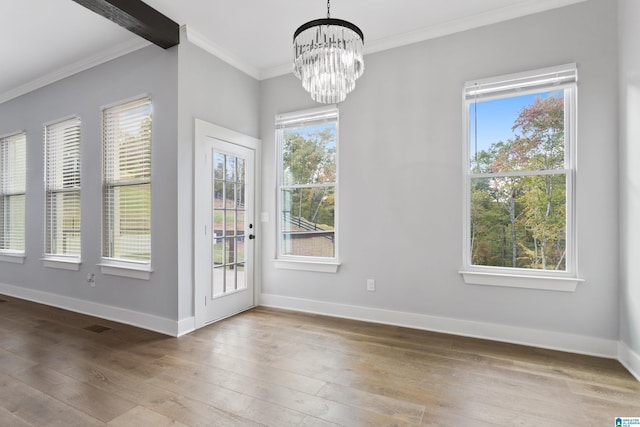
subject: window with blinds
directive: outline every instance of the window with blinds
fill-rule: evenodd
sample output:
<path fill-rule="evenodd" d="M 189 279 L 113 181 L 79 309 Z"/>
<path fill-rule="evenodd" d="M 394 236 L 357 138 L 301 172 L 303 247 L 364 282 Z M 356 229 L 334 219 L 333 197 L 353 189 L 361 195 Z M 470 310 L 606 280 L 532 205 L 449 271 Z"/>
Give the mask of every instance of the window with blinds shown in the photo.
<path fill-rule="evenodd" d="M 77 116 L 69 119 L 45 126 L 45 204 L 46 208 L 45 235 L 45 256 L 58 256 L 79 258 L 81 253 L 81 218 L 80 195 L 81 184 L 80 163 L 80 120 Z"/>
<path fill-rule="evenodd" d="M 334 106 L 315 109 L 276 116 L 276 137 L 278 144 L 278 208 L 279 212 L 278 231 L 278 259 L 315 259 L 319 261 L 335 261 L 338 257 L 337 233 L 338 141 L 338 109 Z"/>
<path fill-rule="evenodd" d="M 26 182 L 26 133 L 19 133 L 13 135 L 0 138 L 0 251 L 14 253 L 24 253 L 25 247 L 25 204 Z"/>
<path fill-rule="evenodd" d="M 146 97 L 104 109 L 103 116 L 103 258 L 146 263 L 150 262 L 151 242 L 151 162 L 152 104 L 150 98 Z"/>
<path fill-rule="evenodd" d="M 576 277 L 576 247 L 573 221 L 575 187 L 576 113 L 577 70 L 575 63 L 561 66 L 471 82 L 464 86 L 466 125 L 466 136 L 464 141 L 465 203 L 465 224 L 464 259 L 465 271 L 547 277 Z"/>

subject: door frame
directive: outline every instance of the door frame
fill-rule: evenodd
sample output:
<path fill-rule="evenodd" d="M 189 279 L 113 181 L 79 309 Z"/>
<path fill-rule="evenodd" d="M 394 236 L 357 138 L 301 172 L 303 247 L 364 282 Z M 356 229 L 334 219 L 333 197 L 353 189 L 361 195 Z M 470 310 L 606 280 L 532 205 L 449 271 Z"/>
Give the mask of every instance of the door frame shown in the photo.
<path fill-rule="evenodd" d="M 262 195 L 262 189 L 259 184 L 261 175 L 261 140 L 221 126 L 210 123 L 200 119 L 195 119 L 194 158 L 194 164 L 193 177 L 194 181 L 193 214 L 193 256 L 192 260 L 194 308 L 195 325 L 196 329 L 203 327 L 210 323 L 206 319 L 202 287 L 197 286 L 200 274 L 196 269 L 196 247 L 197 237 L 196 232 L 203 232 L 199 228 L 202 212 L 198 212 L 196 204 L 198 180 L 203 178 L 196 175 L 195 162 L 199 161 L 199 156 L 203 151 L 211 138 L 254 150 L 255 160 L 255 167 L 253 183 L 254 191 L 253 215 L 254 219 L 254 233 L 256 237 L 254 251 L 253 282 L 254 286 L 253 293 L 254 306 L 259 305 L 259 298 L 261 290 L 261 261 L 262 233 L 259 213 L 261 208 Z"/>

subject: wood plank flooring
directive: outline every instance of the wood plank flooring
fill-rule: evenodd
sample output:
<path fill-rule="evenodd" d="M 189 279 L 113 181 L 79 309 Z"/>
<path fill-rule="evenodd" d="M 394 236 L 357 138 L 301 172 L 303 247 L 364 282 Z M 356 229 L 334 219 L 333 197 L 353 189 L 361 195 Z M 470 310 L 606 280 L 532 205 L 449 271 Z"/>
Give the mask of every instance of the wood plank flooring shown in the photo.
<path fill-rule="evenodd" d="M 0 295 L 0 426 L 153 426 L 460 426 L 533 426 L 537 427 L 612 426 L 615 416 L 640 416 L 640 384 L 617 361 L 409 329 L 264 308 L 258 308 L 210 326 L 178 339 L 112 322 Z"/>

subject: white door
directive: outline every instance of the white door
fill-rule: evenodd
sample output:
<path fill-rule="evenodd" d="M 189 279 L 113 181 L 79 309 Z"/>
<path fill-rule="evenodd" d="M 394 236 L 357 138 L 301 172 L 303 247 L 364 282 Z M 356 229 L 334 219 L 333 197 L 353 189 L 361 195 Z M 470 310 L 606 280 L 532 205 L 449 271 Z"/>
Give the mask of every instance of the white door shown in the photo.
<path fill-rule="evenodd" d="M 254 219 L 255 149 L 237 143 L 215 137 L 210 132 L 196 139 L 195 228 L 195 270 L 196 326 L 201 327 L 211 322 L 225 318 L 254 306 L 254 266 L 255 224 Z M 230 135 L 218 134 L 223 137 Z"/>

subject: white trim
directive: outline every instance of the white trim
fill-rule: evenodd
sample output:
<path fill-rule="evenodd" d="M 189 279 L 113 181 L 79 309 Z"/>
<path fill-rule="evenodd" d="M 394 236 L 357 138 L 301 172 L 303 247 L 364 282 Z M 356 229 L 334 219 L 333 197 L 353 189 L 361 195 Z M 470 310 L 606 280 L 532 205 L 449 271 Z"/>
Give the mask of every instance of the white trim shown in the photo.
<path fill-rule="evenodd" d="M 129 262 L 118 260 L 112 260 L 103 258 L 99 264 L 96 264 L 100 267 L 103 274 L 137 279 L 146 280 L 150 280 L 153 271 L 149 263 L 141 263 Z"/>
<path fill-rule="evenodd" d="M 61 118 L 48 121 L 44 123 L 43 124 L 43 128 L 45 128 L 49 126 L 56 125 L 74 119 L 78 119 L 81 125 L 81 118 L 80 114 L 72 114 Z"/>
<path fill-rule="evenodd" d="M 466 284 L 508 287 L 533 289 L 568 292 L 575 292 L 577 287 L 578 283 L 584 282 L 584 279 L 568 277 L 563 277 L 553 276 L 505 274 L 484 272 L 462 271 L 458 271 L 463 277 Z"/>
<path fill-rule="evenodd" d="M 392 37 L 365 43 L 364 54 L 370 54 L 432 39 L 502 22 L 587 1 L 588 0 L 530 0 L 525 2 L 467 17 L 453 20 L 440 24 Z M 260 80 L 266 79 L 288 74 L 294 72 L 291 63 L 260 70 Z"/>
<path fill-rule="evenodd" d="M 275 118 L 276 134 L 275 162 L 276 166 L 276 207 L 278 220 L 276 224 L 276 257 L 275 264 L 276 268 L 296 270 L 301 270 L 336 273 L 339 265 L 339 235 L 340 231 L 339 220 L 340 145 L 339 126 L 339 109 L 336 103 L 319 107 L 277 114 Z M 311 257 L 299 255 L 287 255 L 283 253 L 282 206 L 282 191 L 292 188 L 316 188 L 318 187 L 334 188 L 334 216 L 333 239 L 334 249 L 332 257 Z M 311 126 L 318 122 L 335 123 L 336 137 L 335 143 L 336 147 L 336 163 L 335 180 L 331 183 L 284 185 L 283 155 L 284 131 L 291 125 L 298 127 Z"/>
<path fill-rule="evenodd" d="M 266 80 L 272 78 L 290 74 L 293 74 L 293 62 L 284 64 L 277 66 L 266 68 L 261 70 L 260 75 L 260 80 Z"/>
<path fill-rule="evenodd" d="M 48 74 L 44 75 L 22 85 L 0 94 L 0 104 L 56 82 L 63 79 L 117 58 L 145 47 L 151 45 L 151 43 L 139 37 L 133 39 L 122 43 L 111 48 L 105 49 L 96 54 L 65 66 Z"/>
<path fill-rule="evenodd" d="M 0 253 L 0 262 L 4 262 L 18 264 L 24 264 L 25 260 L 25 254 L 23 253 L 14 253 L 16 254 L 8 253 Z"/>
<path fill-rule="evenodd" d="M 296 127 L 303 126 L 307 123 L 319 121 L 326 121 L 330 122 L 338 120 L 339 112 L 337 103 L 309 109 L 301 110 L 285 113 L 277 114 L 275 120 L 276 128 L 294 124 Z"/>
<path fill-rule="evenodd" d="M 193 178 L 197 177 L 202 163 L 196 164 L 196 158 L 202 146 L 209 138 L 227 143 L 242 149 L 253 150 L 254 173 L 252 178 L 246 177 L 253 182 L 254 192 L 252 207 L 247 206 L 253 213 L 254 234 L 260 239 L 261 233 L 257 220 L 260 209 L 261 197 L 261 188 L 259 181 L 261 170 L 261 140 L 239 132 L 195 118 L 194 123 L 194 161 Z M 193 328 L 198 329 L 212 322 L 207 317 L 207 309 L 202 302 L 206 300 L 206 292 L 197 284 L 202 282 L 199 278 L 203 273 L 195 267 L 199 261 L 194 257 L 192 263 L 194 278 L 193 291 L 194 317 Z M 198 243 L 201 237 L 196 231 L 200 224 L 207 224 L 209 220 L 202 217 L 202 210 L 198 208 L 197 194 L 201 181 L 197 180 L 194 186 L 193 217 L 193 235 L 194 253 L 196 255 Z M 255 307 L 259 298 L 260 280 L 261 276 L 259 250 L 256 242 L 253 255 L 253 284 L 252 307 Z"/>
<path fill-rule="evenodd" d="M 294 260 L 286 259 L 273 259 L 275 268 L 282 269 L 317 272 L 332 273 L 337 273 L 339 267 L 341 263 L 337 261 L 334 262 L 328 261 Z"/>
<path fill-rule="evenodd" d="M 227 128 L 210 123 L 197 118 L 195 120 L 195 135 L 201 137 L 207 137 L 216 139 L 240 146 L 256 150 L 260 147 L 261 140 L 235 131 Z"/>
<path fill-rule="evenodd" d="M 634 351 L 630 348 L 624 342 L 620 341 L 618 344 L 618 359 L 623 366 L 640 382 L 640 354 Z"/>
<path fill-rule="evenodd" d="M 51 268 L 68 270 L 73 271 L 79 271 L 79 269 L 82 261 L 78 258 L 73 258 L 51 257 L 47 257 L 40 259 L 43 263 L 44 267 Z"/>
<path fill-rule="evenodd" d="M 470 100 L 492 98 L 492 94 L 497 93 L 502 94 L 497 97 L 520 96 L 529 92 L 539 92 L 541 87 L 546 90 L 548 87 L 559 88 L 571 87 L 576 84 L 578 78 L 576 62 L 561 65 L 499 76 L 494 76 L 487 78 L 468 81 L 464 83 L 465 97 Z"/>
<path fill-rule="evenodd" d="M 181 322 L 166 318 L 121 308 L 46 292 L 0 283 L 0 294 L 4 294 L 10 296 L 67 310 L 118 322 L 168 335 L 174 337 L 179 336 L 182 327 Z M 181 332 L 186 333 L 187 327 Z M 187 323 L 188 319 L 183 321 Z"/>
<path fill-rule="evenodd" d="M 563 86 L 565 113 L 564 121 L 565 139 L 565 155 L 564 170 L 559 170 L 503 172 L 498 174 L 488 173 L 471 173 L 471 162 L 470 107 L 476 100 L 466 97 L 469 82 L 465 83 L 462 93 L 463 117 L 463 152 L 462 163 L 463 195 L 462 199 L 463 205 L 463 238 L 462 247 L 463 275 L 466 283 L 486 285 L 522 287 L 526 288 L 575 291 L 575 286 L 582 280 L 578 279 L 577 252 L 576 214 L 575 210 L 576 200 L 575 176 L 576 172 L 577 90 L 577 65 L 573 63 L 557 66 L 482 79 L 477 82 L 494 82 L 522 80 L 529 76 L 533 79 L 540 74 L 551 73 L 574 67 L 576 82 Z M 525 274 L 517 274 L 524 269 L 509 267 L 498 267 L 474 265 L 471 258 L 471 223 L 470 219 L 471 205 L 471 180 L 481 178 L 490 179 L 501 176 L 553 175 L 562 173 L 566 178 L 566 256 L 565 261 L 567 270 L 563 274 L 554 274 L 543 270 L 527 269 Z M 562 285 L 555 281 L 561 289 L 554 289 L 550 281 L 544 282 L 547 277 L 559 277 L 576 281 L 572 288 L 568 281 Z M 535 282 L 530 280 L 505 280 L 505 276 L 511 279 L 518 276 L 538 276 L 543 280 Z M 539 86 L 536 91 L 552 90 L 552 87 Z M 518 96 L 516 93 L 498 97 L 505 99 Z"/>
<path fill-rule="evenodd" d="M 127 104 L 132 103 L 146 99 L 148 99 L 152 110 L 153 115 L 153 100 L 150 94 L 145 92 L 140 94 L 136 95 L 123 99 L 114 101 L 99 107 L 102 114 L 106 110 L 111 108 L 124 106 Z M 103 125 L 104 123 L 104 117 L 101 115 L 100 119 Z"/>
<path fill-rule="evenodd" d="M 190 333 L 196 330 L 196 325 L 195 318 L 196 317 L 192 316 L 181 320 L 177 322 L 177 331 L 176 336 L 179 337 Z"/>
<path fill-rule="evenodd" d="M 181 27 L 181 32 L 186 36 L 186 40 L 237 69 L 254 78 L 260 81 L 260 70 L 228 51 L 221 46 L 203 36 L 188 26 L 185 25 Z"/>
<path fill-rule="evenodd" d="M 617 342 L 613 340 L 559 332 L 518 327 L 507 325 L 474 321 L 395 311 L 369 307 L 340 304 L 313 300 L 302 299 L 262 293 L 260 301 L 261 306 L 287 309 L 330 316 L 431 331 L 516 344 L 614 359 L 617 357 Z"/>

